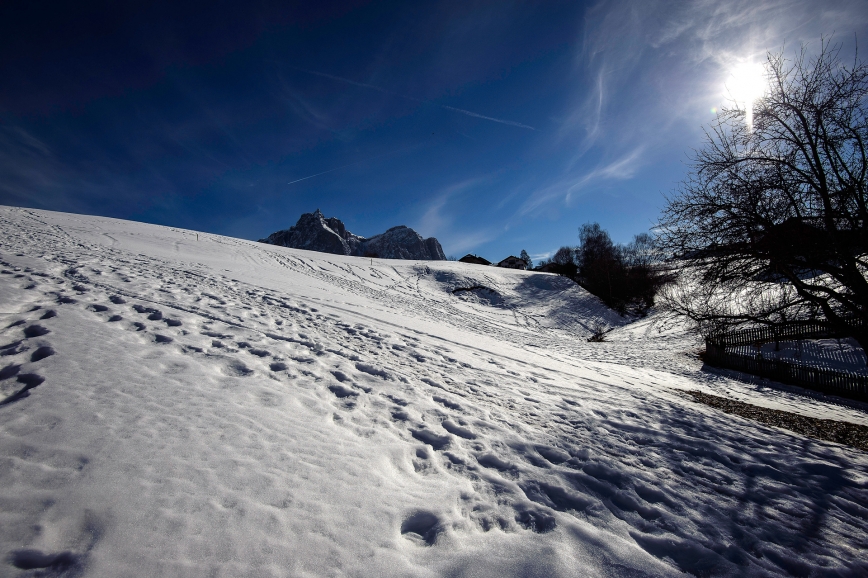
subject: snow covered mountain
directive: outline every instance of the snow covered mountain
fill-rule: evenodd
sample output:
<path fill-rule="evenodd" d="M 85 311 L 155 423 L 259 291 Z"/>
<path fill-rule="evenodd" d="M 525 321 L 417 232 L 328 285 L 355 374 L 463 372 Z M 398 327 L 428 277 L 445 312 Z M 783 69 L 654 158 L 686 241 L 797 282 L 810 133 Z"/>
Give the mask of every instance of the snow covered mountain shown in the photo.
<path fill-rule="evenodd" d="M 868 455 L 720 412 L 687 399 L 683 390 L 698 390 L 809 416 L 868 423 L 865 410 L 700 370 L 696 339 L 658 318 L 628 324 L 575 284 L 554 275 L 441 261 L 381 261 L 311 252 L 178 229 L 96 217 L 0 207 L 0 576 L 73 576 L 497 576 L 863 576 L 868 574 Z M 586 338 L 597 323 L 615 327 L 606 343 L 589 343 Z"/>
<path fill-rule="evenodd" d="M 340 220 L 333 217 L 326 219 L 318 208 L 314 213 L 303 213 L 297 223 L 289 229 L 273 233 L 259 242 L 288 247 L 342 255 L 363 256 L 372 256 L 387 259 L 430 260 L 445 260 L 446 258 L 440 245 L 436 238 L 424 239 L 412 229 L 405 226 L 394 227 L 383 233 L 370 238 L 362 237 L 349 232 Z"/>

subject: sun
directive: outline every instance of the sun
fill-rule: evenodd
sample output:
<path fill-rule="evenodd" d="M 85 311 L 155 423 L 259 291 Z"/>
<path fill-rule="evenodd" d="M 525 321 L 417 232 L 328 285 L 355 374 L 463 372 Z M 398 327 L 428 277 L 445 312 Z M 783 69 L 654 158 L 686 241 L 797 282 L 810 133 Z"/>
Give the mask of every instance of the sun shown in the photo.
<path fill-rule="evenodd" d="M 744 109 L 746 113 L 746 121 L 748 126 L 752 126 L 753 106 L 755 101 L 764 95 L 768 86 L 764 68 L 761 64 L 750 62 L 741 62 L 731 68 L 725 84 L 726 95 L 735 102 L 738 107 Z"/>

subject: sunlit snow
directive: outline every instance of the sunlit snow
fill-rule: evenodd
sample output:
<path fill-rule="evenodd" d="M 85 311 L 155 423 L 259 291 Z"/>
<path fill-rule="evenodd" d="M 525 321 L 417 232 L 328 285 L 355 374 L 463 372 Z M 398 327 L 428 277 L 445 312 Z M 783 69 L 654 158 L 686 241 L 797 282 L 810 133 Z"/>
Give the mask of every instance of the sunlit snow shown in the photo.
<path fill-rule="evenodd" d="M 696 389 L 806 415 L 868 424 L 863 408 L 701 370 L 699 340 L 657 316 L 629 324 L 569 280 L 552 275 L 448 262 L 390 261 L 306 252 L 202 233 L 110 219 L 0 207 L 0 314 L 0 517 L 0 576 L 667 576 L 868 575 L 868 457 L 862 452 L 718 412 L 679 395 L 679 390 Z M 586 341 L 598 324 L 614 327 L 603 344 Z"/>

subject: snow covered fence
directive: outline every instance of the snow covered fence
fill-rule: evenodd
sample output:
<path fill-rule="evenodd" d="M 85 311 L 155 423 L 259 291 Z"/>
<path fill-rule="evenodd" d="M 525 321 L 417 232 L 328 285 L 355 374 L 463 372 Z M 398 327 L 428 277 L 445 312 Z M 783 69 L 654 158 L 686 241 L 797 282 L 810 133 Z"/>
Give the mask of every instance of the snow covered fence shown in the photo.
<path fill-rule="evenodd" d="M 710 337 L 706 342 L 705 363 L 712 366 L 726 368 L 749 373 L 781 382 L 800 386 L 827 394 L 868 402 L 868 376 L 849 372 L 822 368 L 776 359 L 770 359 L 759 356 L 746 356 L 727 351 L 725 346 L 715 342 Z"/>

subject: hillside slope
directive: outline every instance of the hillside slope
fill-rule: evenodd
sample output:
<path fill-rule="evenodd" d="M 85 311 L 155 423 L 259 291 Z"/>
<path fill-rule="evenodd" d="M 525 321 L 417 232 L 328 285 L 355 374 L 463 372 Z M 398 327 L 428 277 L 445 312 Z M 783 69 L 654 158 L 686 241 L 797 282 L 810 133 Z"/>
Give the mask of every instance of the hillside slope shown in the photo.
<path fill-rule="evenodd" d="M 643 576 L 858 575 L 867 573 L 868 459 L 864 453 L 727 415 L 683 399 L 678 389 L 701 389 L 784 407 L 789 410 L 868 424 L 861 410 L 761 388 L 700 371 L 694 338 L 650 320 L 629 325 L 576 285 L 556 276 L 447 262 L 391 261 L 318 254 L 195 232 L 109 219 L 0 207 L 0 504 L 0 576 Z M 587 343 L 588 330 L 599 322 L 615 328 L 608 343 Z"/>

